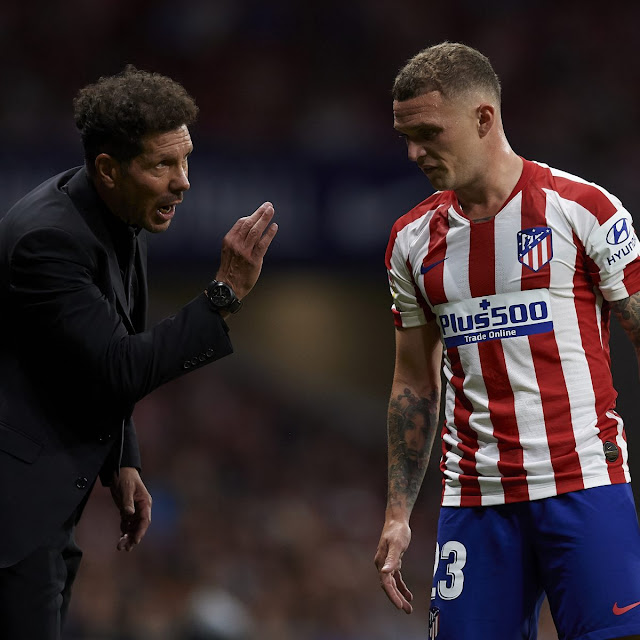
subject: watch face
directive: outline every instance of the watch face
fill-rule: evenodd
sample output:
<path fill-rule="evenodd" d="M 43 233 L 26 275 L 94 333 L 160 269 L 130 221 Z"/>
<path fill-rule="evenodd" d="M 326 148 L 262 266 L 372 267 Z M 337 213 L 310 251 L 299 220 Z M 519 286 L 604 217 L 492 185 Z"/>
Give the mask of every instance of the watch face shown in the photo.
<path fill-rule="evenodd" d="M 232 296 L 231 292 L 229 288 L 223 284 L 217 284 L 211 289 L 209 293 L 212 303 L 217 306 L 224 307 L 228 305 L 232 300 Z"/>

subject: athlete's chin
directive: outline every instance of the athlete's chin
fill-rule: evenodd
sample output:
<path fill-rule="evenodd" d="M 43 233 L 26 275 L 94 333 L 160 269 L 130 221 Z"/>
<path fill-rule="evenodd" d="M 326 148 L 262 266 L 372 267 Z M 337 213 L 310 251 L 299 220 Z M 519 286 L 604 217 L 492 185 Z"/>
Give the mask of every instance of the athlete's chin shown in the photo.
<path fill-rule="evenodd" d="M 453 188 L 451 179 L 449 174 L 440 168 L 436 168 L 432 169 L 423 169 L 423 172 L 435 190 L 440 191 L 449 190 Z"/>

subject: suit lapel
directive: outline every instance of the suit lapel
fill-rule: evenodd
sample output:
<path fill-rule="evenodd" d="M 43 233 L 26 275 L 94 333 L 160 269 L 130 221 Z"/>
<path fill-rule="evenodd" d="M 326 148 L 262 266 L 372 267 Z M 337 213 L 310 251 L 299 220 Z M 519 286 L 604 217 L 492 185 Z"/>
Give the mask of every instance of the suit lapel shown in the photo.
<path fill-rule="evenodd" d="M 86 223 L 103 246 L 108 259 L 109 274 L 119 313 L 129 333 L 135 333 L 136 331 L 129 312 L 126 294 L 112 238 L 108 228 L 105 223 L 105 216 L 112 214 L 98 196 L 91 184 L 84 168 L 82 168 L 68 181 L 68 194 L 75 206 L 81 214 Z M 144 285 L 139 288 L 145 292 L 144 301 L 146 310 L 146 269 L 145 267 Z M 144 262 L 146 262 L 146 248 Z"/>

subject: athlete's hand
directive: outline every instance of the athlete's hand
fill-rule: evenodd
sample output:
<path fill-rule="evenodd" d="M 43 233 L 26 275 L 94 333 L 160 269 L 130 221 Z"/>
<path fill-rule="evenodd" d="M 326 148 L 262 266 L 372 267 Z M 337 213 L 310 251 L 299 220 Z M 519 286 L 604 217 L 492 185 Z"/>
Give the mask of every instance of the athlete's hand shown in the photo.
<path fill-rule="evenodd" d="M 278 225 L 271 222 L 274 215 L 273 205 L 269 202 L 265 202 L 251 215 L 239 219 L 223 239 L 220 267 L 216 275 L 216 279 L 227 283 L 233 290 L 239 299 L 244 298 L 254 286 L 260 274 L 264 256 L 278 229 Z"/>
<path fill-rule="evenodd" d="M 392 521 L 387 521 L 384 526 L 374 560 L 379 573 L 381 586 L 390 600 L 395 606 L 408 614 L 412 613 L 412 604 L 413 596 L 404 582 L 401 573 L 402 556 L 408 547 L 411 539 L 411 532 L 408 524 L 404 522 Z"/>

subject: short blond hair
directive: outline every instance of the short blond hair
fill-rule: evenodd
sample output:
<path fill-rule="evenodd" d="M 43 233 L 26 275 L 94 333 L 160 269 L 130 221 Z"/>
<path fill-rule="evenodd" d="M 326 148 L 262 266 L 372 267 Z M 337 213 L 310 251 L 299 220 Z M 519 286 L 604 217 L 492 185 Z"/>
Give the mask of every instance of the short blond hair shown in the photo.
<path fill-rule="evenodd" d="M 488 58 L 477 50 L 461 43 L 444 42 L 424 49 L 407 61 L 398 73 L 393 84 L 392 94 L 393 100 L 404 101 L 430 91 L 439 91 L 444 97 L 452 97 L 468 91 L 480 89 L 490 91 L 499 103 L 501 98 L 501 88 L 499 79 Z"/>

